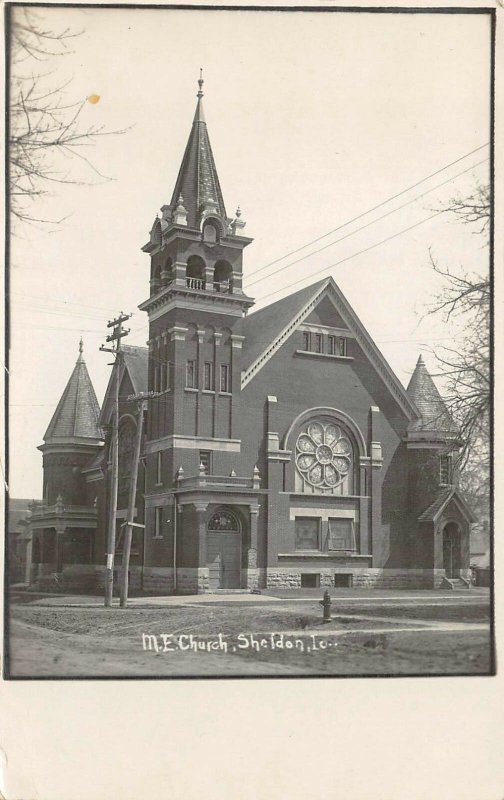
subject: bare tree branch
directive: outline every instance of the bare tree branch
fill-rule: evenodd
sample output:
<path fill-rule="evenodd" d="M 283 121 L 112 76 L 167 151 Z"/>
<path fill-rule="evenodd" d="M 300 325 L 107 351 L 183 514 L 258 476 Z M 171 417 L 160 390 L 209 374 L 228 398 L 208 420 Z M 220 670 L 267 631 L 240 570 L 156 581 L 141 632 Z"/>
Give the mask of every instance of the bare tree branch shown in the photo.
<path fill-rule="evenodd" d="M 82 114 L 87 98 L 72 102 L 67 97 L 73 79 L 52 83 L 55 70 L 43 71 L 40 67 L 41 63 L 72 52 L 68 47 L 80 33 L 67 28 L 61 31 L 54 31 L 46 26 L 43 14 L 31 8 L 16 8 L 13 15 L 11 42 L 11 85 L 9 151 L 9 179 L 11 210 L 14 218 L 23 223 L 59 224 L 59 220 L 46 220 L 36 210 L 37 202 L 45 195 L 49 195 L 52 184 L 95 185 L 95 176 L 99 178 L 99 182 L 113 180 L 101 172 L 80 149 L 93 146 L 100 137 L 126 133 L 127 129 L 108 131 L 102 126 L 82 124 Z M 83 169 L 76 173 L 73 162 L 82 164 Z"/>
<path fill-rule="evenodd" d="M 433 254 L 430 250 L 429 257 L 432 268 L 444 281 L 440 295 L 434 299 L 427 310 L 426 315 L 437 314 L 446 322 L 454 316 L 462 326 L 462 334 L 459 348 L 443 347 L 435 354 L 440 368 L 440 374 L 445 380 L 445 403 L 458 429 L 458 436 L 462 444 L 460 457 L 461 475 L 461 485 L 475 509 L 484 519 L 488 514 L 490 485 L 490 425 L 491 403 L 490 316 L 491 289 L 489 276 L 469 272 L 462 266 L 457 271 L 439 266 Z M 488 186 L 478 186 L 475 192 L 467 198 L 456 197 L 444 210 L 452 214 L 464 224 L 476 226 L 475 231 L 480 235 L 488 232 L 490 219 L 490 191 Z"/>

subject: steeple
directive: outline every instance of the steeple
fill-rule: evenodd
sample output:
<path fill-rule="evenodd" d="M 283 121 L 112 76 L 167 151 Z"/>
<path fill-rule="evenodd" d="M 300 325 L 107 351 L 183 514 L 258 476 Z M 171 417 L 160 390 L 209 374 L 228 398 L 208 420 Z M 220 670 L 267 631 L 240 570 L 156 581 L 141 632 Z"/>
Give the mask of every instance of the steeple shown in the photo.
<path fill-rule="evenodd" d="M 104 439 L 98 424 L 99 406 L 94 389 L 85 364 L 83 353 L 83 342 L 81 338 L 79 345 L 79 353 L 75 366 L 44 436 L 44 444 L 41 449 L 48 445 L 63 444 L 93 444 Z"/>
<path fill-rule="evenodd" d="M 220 217 L 225 233 L 231 220 L 227 219 L 226 211 L 209 137 L 203 109 L 203 86 L 204 82 L 201 69 L 198 83 L 197 104 L 191 130 L 180 169 L 172 196 L 170 207 L 173 214 L 181 199 L 187 214 L 187 226 L 191 228 L 200 228 L 202 220 L 208 215 Z"/>
<path fill-rule="evenodd" d="M 207 310 L 229 313 L 232 316 L 242 316 L 254 302 L 243 293 L 243 251 L 253 240 L 244 235 L 245 224 L 239 207 L 234 218 L 228 218 L 213 156 L 203 109 L 203 78 L 200 70 L 196 108 L 189 137 L 173 192 L 170 204 L 161 206 L 162 216 L 155 218 L 148 241 L 141 249 L 151 256 L 150 281 L 150 297 L 138 307 L 159 319 L 163 308 L 174 304 L 179 307 L 190 302 L 196 302 Z M 188 300 L 188 290 L 193 298 Z"/>
<path fill-rule="evenodd" d="M 413 421 L 409 429 L 435 432 L 444 432 L 450 434 L 456 433 L 456 427 L 440 394 L 433 380 L 426 367 L 422 355 L 420 355 L 408 385 L 407 393 L 413 401 L 421 415 L 421 419 Z"/>

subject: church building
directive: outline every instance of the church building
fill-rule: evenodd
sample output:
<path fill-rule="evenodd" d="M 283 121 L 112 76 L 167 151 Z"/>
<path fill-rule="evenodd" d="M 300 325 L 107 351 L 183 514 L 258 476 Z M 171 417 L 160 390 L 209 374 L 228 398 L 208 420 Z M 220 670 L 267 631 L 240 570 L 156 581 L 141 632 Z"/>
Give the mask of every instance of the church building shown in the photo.
<path fill-rule="evenodd" d="M 150 392 L 143 427 L 130 568 L 130 588 L 159 593 L 192 593 L 284 587 L 433 587 L 465 585 L 469 578 L 469 533 L 475 518 L 458 490 L 457 431 L 421 357 L 405 390 L 331 276 L 253 312 L 254 300 L 242 290 L 244 249 L 251 245 L 240 211 L 228 217 L 205 122 L 200 79 L 196 111 L 171 200 L 155 220 L 143 250 L 150 262 L 149 294 L 138 306 L 149 318 L 148 347 L 122 346 L 119 416 L 119 467 L 115 566 L 120 567 L 138 413 L 137 395 Z M 84 361 L 81 343 L 78 360 L 40 447 L 44 461 L 44 500 L 31 508 L 31 586 L 96 589 L 103 587 L 110 508 L 110 443 L 114 401 L 113 376 L 100 409 Z"/>

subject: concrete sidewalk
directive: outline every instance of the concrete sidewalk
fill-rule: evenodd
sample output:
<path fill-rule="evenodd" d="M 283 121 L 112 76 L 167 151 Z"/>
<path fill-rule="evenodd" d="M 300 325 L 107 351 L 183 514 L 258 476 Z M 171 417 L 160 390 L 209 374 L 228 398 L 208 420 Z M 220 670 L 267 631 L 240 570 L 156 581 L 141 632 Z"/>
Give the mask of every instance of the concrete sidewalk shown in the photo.
<path fill-rule="evenodd" d="M 488 591 L 472 591 L 464 593 L 443 592 L 427 590 L 412 593 L 408 590 L 397 590 L 393 592 L 384 590 L 350 591 L 333 590 L 331 594 L 333 611 L 346 607 L 350 609 L 353 605 L 364 606 L 383 605 L 384 609 L 395 605 L 424 606 L 486 604 L 489 600 Z M 141 596 L 128 598 L 128 608 L 163 607 L 189 607 L 201 605 L 240 604 L 254 604 L 259 605 L 283 603 L 318 603 L 322 598 L 323 593 L 320 589 L 310 591 L 302 596 L 293 596 L 284 592 L 281 596 L 268 594 L 236 593 L 225 593 L 190 595 Z M 103 596 L 91 595 L 37 594 L 31 601 L 28 593 L 23 593 L 17 602 L 24 605 L 48 607 L 95 608 L 104 606 Z M 114 597 L 113 607 L 119 606 L 119 598 Z M 15 592 L 10 601 L 16 605 Z"/>

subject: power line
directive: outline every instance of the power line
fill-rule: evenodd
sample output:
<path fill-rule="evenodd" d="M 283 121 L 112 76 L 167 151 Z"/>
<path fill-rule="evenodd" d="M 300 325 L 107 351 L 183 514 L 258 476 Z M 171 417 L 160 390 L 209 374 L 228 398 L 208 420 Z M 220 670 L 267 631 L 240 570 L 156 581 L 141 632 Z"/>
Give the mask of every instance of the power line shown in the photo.
<path fill-rule="evenodd" d="M 364 212 L 319 237 L 296 249 L 272 261 L 255 271 L 254 274 L 258 273 L 280 261 L 293 255 L 309 246 L 318 242 L 335 232 L 360 219 L 375 210 L 410 191 L 431 178 L 442 172 L 489 145 L 489 142 L 473 150 L 434 172 L 407 188 L 390 197 Z"/>
<path fill-rule="evenodd" d="M 309 276 L 305 276 L 296 281 L 273 292 L 270 292 L 257 299 L 260 300 L 264 298 L 273 296 L 304 281 L 313 276 L 329 270 L 351 259 L 369 251 L 380 245 L 385 243 L 395 238 L 444 213 L 444 209 L 441 210 L 420 221 L 377 242 L 338 261 L 333 264 L 316 271 Z"/>
<path fill-rule="evenodd" d="M 15 311 L 17 309 L 30 311 L 39 314 L 47 314 L 55 316 L 70 316 L 81 319 L 101 321 L 107 318 L 105 314 L 98 315 L 75 311 L 70 309 L 65 311 L 65 310 L 46 308 L 29 305 L 25 305 L 21 303 L 17 303 L 11 308 Z"/>
<path fill-rule="evenodd" d="M 265 280 L 312 256 L 317 254 L 354 235 L 398 211 L 419 200 L 426 195 L 447 184 L 464 174 L 487 162 L 489 158 L 486 158 L 476 164 L 444 181 L 403 204 L 391 210 L 340 238 L 310 253 L 295 260 L 265 276 L 257 279 L 246 284 L 248 287 Z"/>
<path fill-rule="evenodd" d="M 9 294 L 14 294 L 23 297 L 28 297 L 32 299 L 40 300 L 44 300 L 50 302 L 64 303 L 65 304 L 78 306 L 82 308 L 87 308 L 106 311 L 109 313 L 114 312 L 115 314 L 115 309 L 107 307 L 96 306 L 96 305 L 85 304 L 78 302 L 66 300 L 60 300 L 56 298 L 52 297 L 32 295 L 22 292 L 10 291 Z"/>

